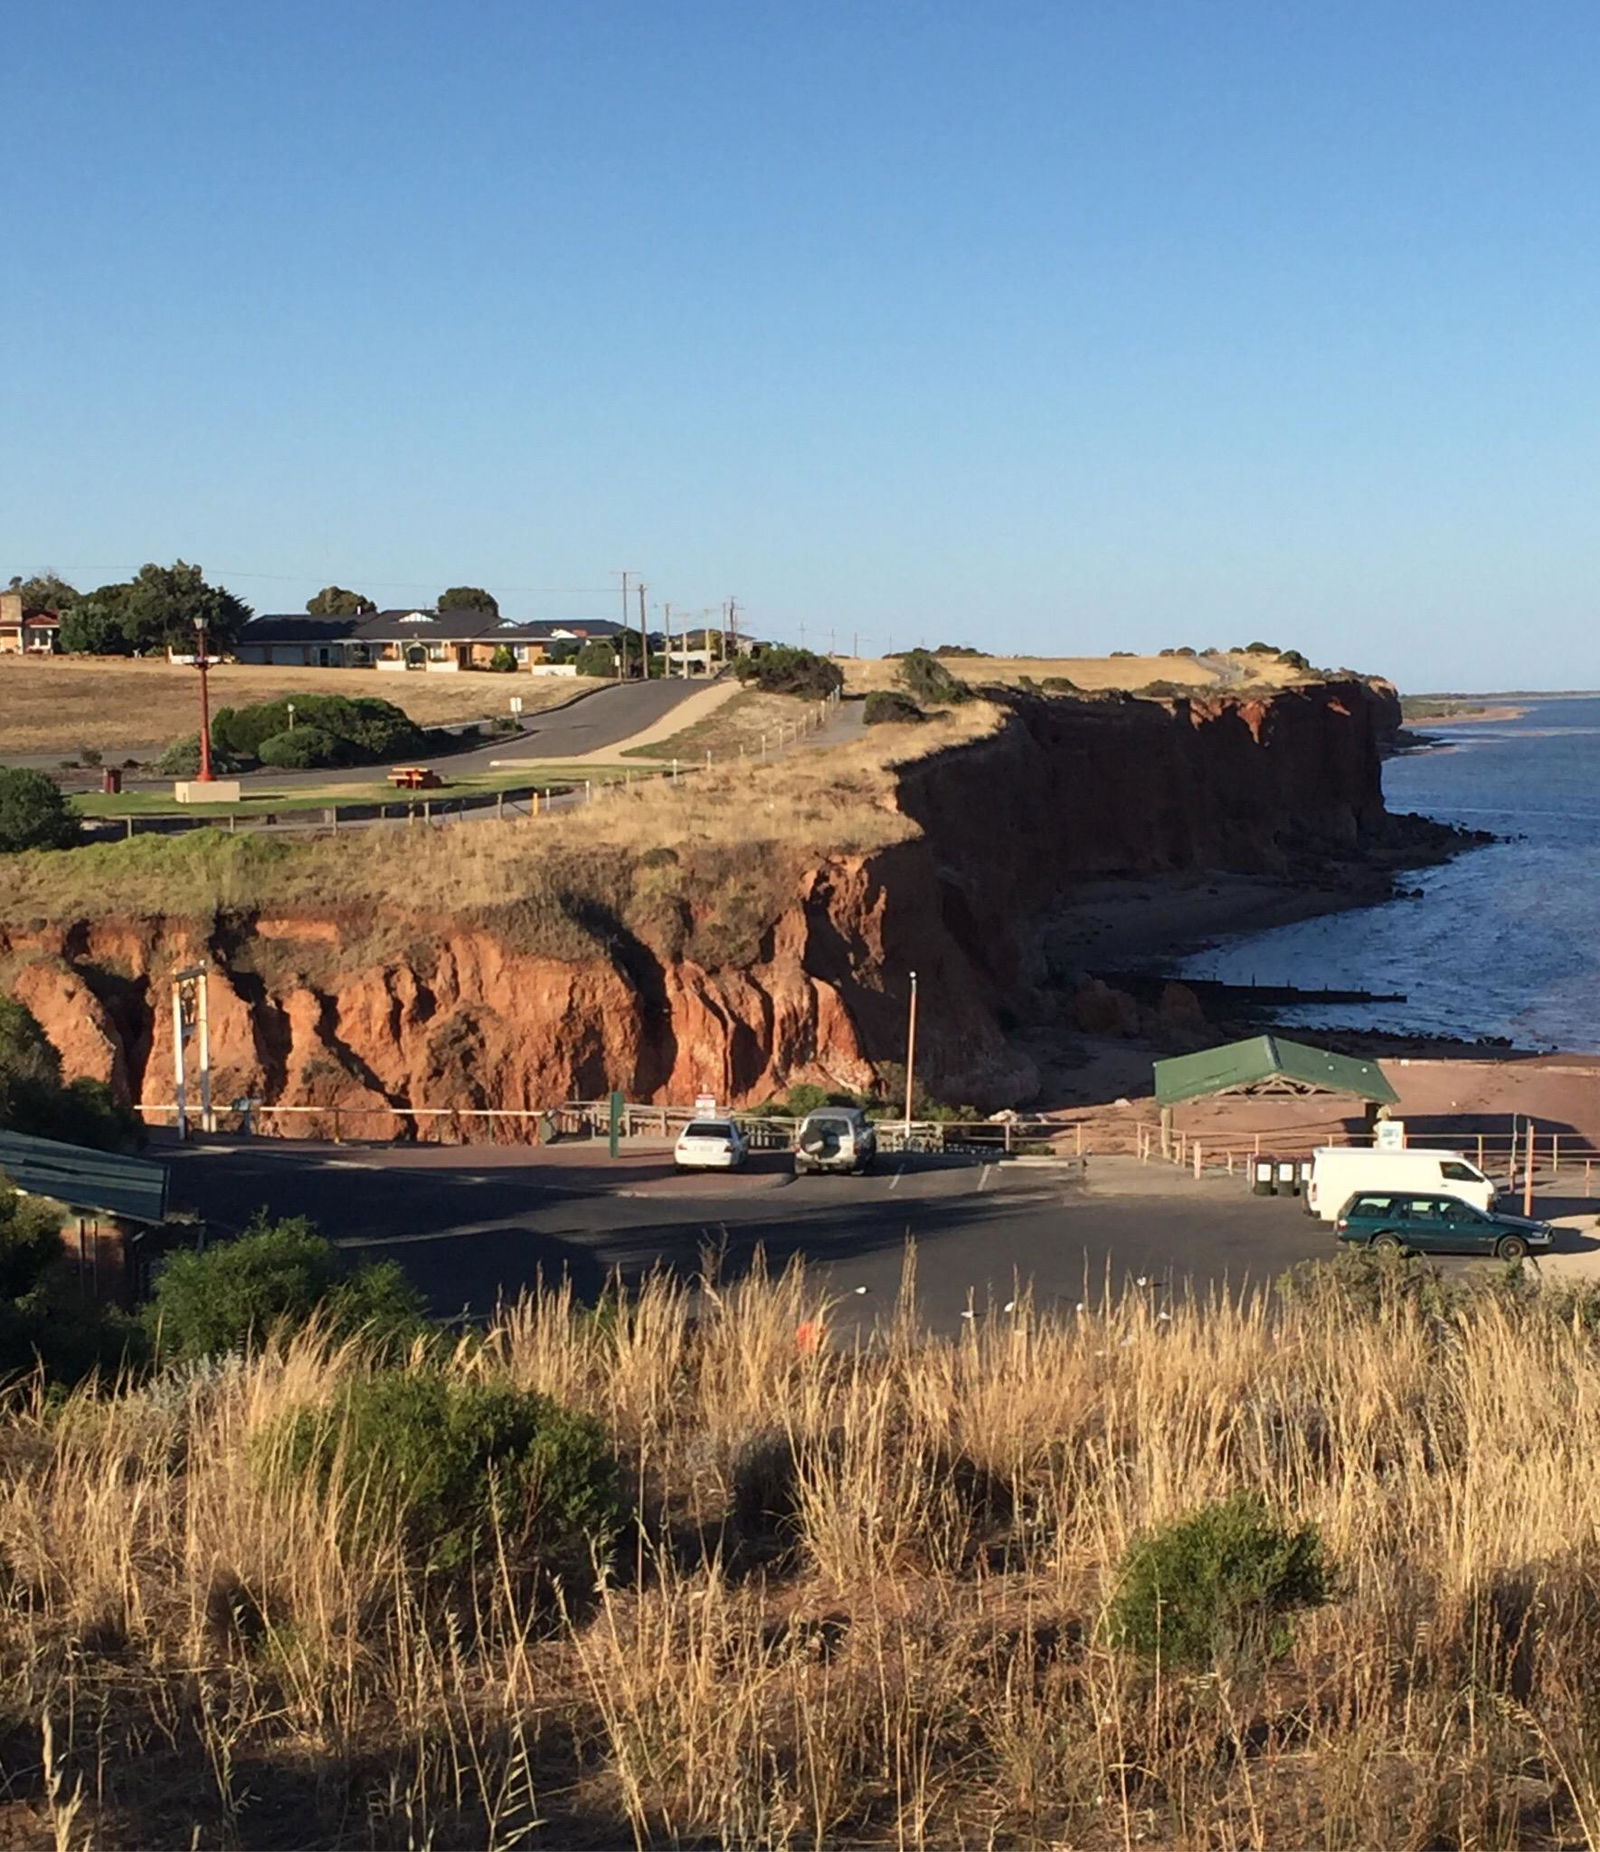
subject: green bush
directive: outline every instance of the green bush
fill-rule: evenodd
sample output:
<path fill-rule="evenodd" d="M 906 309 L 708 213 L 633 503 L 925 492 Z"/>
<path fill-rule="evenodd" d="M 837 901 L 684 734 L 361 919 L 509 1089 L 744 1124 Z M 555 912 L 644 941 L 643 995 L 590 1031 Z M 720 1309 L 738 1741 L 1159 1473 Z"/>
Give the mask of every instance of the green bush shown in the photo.
<path fill-rule="evenodd" d="M 832 659 L 809 650 L 774 644 L 756 646 L 751 654 L 738 658 L 733 666 L 737 678 L 765 692 L 787 694 L 819 700 L 842 690 L 844 682 L 843 670 Z"/>
<path fill-rule="evenodd" d="M 576 655 L 575 664 L 579 676 L 599 678 L 614 677 L 617 672 L 616 654 L 610 642 L 596 640 L 585 643 Z"/>
<path fill-rule="evenodd" d="M 0 1379 L 39 1372 L 51 1383 L 74 1383 L 98 1368 L 111 1371 L 138 1358 L 141 1348 L 137 1326 L 116 1310 L 96 1306 L 81 1295 L 64 1259 L 58 1212 L 36 1198 L 23 1196 L 0 1179 Z"/>
<path fill-rule="evenodd" d="M 0 1128 L 99 1149 L 116 1150 L 135 1140 L 141 1128 L 130 1108 L 117 1101 L 105 1084 L 82 1078 L 63 1085 L 60 1056 L 30 1012 L 15 999 L 0 996 Z"/>
<path fill-rule="evenodd" d="M 270 1222 L 263 1211 L 236 1240 L 219 1243 L 198 1252 L 173 1253 L 163 1266 L 143 1319 L 163 1360 L 186 1361 L 256 1348 L 276 1327 L 301 1325 L 318 1316 L 332 1336 L 363 1334 L 375 1348 L 396 1352 L 430 1329 L 422 1317 L 421 1300 L 394 1262 L 383 1262 L 346 1273 L 336 1251 L 304 1216 Z"/>
<path fill-rule="evenodd" d="M 72 846 L 78 839 L 80 825 L 76 814 L 55 782 L 39 770 L 0 767 L 0 854 L 38 848 L 58 849 Z"/>
<path fill-rule="evenodd" d="M 347 745 L 317 725 L 298 725 L 292 730 L 286 730 L 269 736 L 260 742 L 257 755 L 262 764 L 276 769 L 312 769 L 342 765 L 349 762 Z"/>
<path fill-rule="evenodd" d="M 159 776 L 191 780 L 197 776 L 200 764 L 199 737 L 197 732 L 171 743 L 151 767 Z M 212 768 L 217 774 L 234 772 L 244 768 L 241 759 L 226 748 L 219 745 L 213 732 L 212 753 Z"/>
<path fill-rule="evenodd" d="M 294 698 L 294 733 L 314 727 L 340 743 L 341 758 L 327 763 L 360 764 L 417 754 L 425 743 L 425 733 L 395 704 L 377 697 L 353 697 L 328 693 L 301 693 Z M 285 698 L 238 708 L 220 707 L 213 719 L 213 745 L 244 761 L 261 758 L 266 741 L 290 730 L 289 699 Z"/>
<path fill-rule="evenodd" d="M 909 696 L 890 690 L 877 690 L 867 695 L 863 708 L 863 724 L 870 725 L 889 723 L 912 723 L 924 721 L 926 717 L 921 709 Z"/>
<path fill-rule="evenodd" d="M 920 648 L 907 652 L 901 660 L 897 675 L 902 686 L 919 703 L 958 703 L 970 698 L 971 690 L 931 653 Z"/>
<path fill-rule="evenodd" d="M 1311 664 L 1306 656 L 1298 650 L 1291 649 L 1278 652 L 1277 661 L 1301 672 L 1310 672 Z"/>
<path fill-rule="evenodd" d="M 514 653 L 509 646 L 503 644 L 496 647 L 492 654 L 488 667 L 491 672 L 502 673 L 514 673 L 518 667 Z"/>
<path fill-rule="evenodd" d="M 411 1368 L 356 1379 L 332 1408 L 297 1413 L 269 1457 L 295 1474 L 311 1474 L 325 1492 L 340 1480 L 349 1491 L 347 1545 L 357 1550 L 397 1525 L 412 1565 L 425 1574 L 452 1574 L 483 1556 L 578 1591 L 593 1584 L 594 1563 L 609 1555 L 626 1516 L 619 1463 L 598 1423 L 537 1394 L 501 1384 L 454 1379 L 432 1369 Z"/>
<path fill-rule="evenodd" d="M 1292 1643 L 1292 1614 L 1331 1599 L 1331 1579 L 1318 1532 L 1312 1524 L 1292 1529 L 1280 1523 L 1254 1493 L 1238 1493 L 1136 1539 L 1127 1553 L 1108 1618 L 1112 1639 L 1142 1657 L 1197 1671 L 1261 1664 L 1286 1652 Z"/>

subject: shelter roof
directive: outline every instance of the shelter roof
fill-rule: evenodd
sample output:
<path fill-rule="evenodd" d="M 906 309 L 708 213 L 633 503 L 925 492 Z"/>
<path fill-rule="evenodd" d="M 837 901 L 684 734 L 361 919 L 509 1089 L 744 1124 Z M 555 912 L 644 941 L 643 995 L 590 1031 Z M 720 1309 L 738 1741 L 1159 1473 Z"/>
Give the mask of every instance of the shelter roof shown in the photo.
<path fill-rule="evenodd" d="M 146 1223 L 159 1223 L 165 1219 L 168 1171 L 166 1163 L 120 1155 L 8 1131 L 0 1131 L 0 1171 L 23 1191 L 55 1200 L 81 1212 L 94 1212 Z"/>
<path fill-rule="evenodd" d="M 1197 1098 L 1227 1094 L 1326 1093 L 1349 1095 L 1378 1104 L 1396 1104 L 1399 1096 L 1376 1063 L 1329 1051 L 1269 1034 L 1154 1063 L 1157 1102 L 1166 1107 Z"/>

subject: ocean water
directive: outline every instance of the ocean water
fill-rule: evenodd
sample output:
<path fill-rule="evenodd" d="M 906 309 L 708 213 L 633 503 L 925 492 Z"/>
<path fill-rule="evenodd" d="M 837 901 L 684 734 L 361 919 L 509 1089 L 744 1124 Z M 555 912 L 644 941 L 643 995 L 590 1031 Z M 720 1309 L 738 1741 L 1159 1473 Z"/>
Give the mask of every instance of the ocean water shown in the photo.
<path fill-rule="evenodd" d="M 1600 698 L 1536 700 L 1517 721 L 1450 726 L 1417 723 L 1448 746 L 1390 759 L 1384 770 L 1387 805 L 1494 832 L 1503 840 L 1402 880 L 1422 895 L 1230 940 L 1182 961 L 1181 971 L 1222 981 L 1402 993 L 1404 1004 L 1286 1007 L 1278 1019 L 1307 1026 L 1334 1024 L 1466 1037 L 1505 1036 L 1523 1048 L 1600 1052 Z"/>

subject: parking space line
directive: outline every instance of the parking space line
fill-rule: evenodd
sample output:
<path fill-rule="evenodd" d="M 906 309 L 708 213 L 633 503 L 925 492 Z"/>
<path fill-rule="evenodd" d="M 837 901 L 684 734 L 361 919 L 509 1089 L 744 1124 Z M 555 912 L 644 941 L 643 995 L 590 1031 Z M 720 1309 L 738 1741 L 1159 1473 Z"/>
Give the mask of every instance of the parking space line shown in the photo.
<path fill-rule="evenodd" d="M 901 1169 L 896 1171 L 890 1183 L 890 1187 L 891 1191 L 897 1188 L 904 1174 L 903 1166 Z"/>
<path fill-rule="evenodd" d="M 988 1163 L 983 1163 L 977 1187 L 978 1192 L 982 1192 L 986 1186 L 993 1167 Z"/>

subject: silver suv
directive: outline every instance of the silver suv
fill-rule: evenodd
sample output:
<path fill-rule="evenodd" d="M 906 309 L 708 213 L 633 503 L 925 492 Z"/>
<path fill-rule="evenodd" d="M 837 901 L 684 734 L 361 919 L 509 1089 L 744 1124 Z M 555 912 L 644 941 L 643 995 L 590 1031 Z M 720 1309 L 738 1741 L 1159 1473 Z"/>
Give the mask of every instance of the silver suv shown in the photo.
<path fill-rule="evenodd" d="M 794 1158 L 795 1175 L 802 1175 L 815 1171 L 835 1171 L 861 1174 L 870 1168 L 876 1158 L 877 1144 L 875 1129 L 862 1110 L 854 1107 L 824 1107 L 809 1113 L 798 1127 Z"/>

